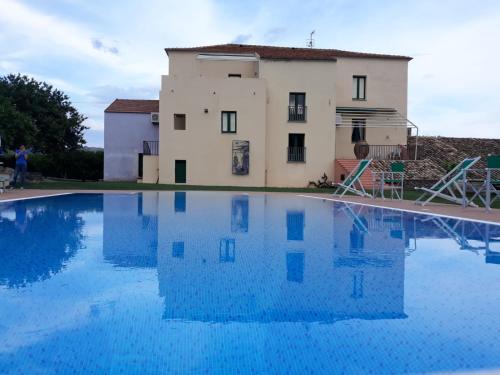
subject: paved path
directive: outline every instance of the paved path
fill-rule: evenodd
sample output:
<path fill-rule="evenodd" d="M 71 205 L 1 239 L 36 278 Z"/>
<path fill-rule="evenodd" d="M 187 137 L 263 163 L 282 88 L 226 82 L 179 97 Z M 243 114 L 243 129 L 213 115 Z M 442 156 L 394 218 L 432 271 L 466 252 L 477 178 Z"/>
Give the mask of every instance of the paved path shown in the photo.
<path fill-rule="evenodd" d="M 405 201 L 374 199 L 349 196 L 346 196 L 341 199 L 336 198 L 329 194 L 299 193 L 266 193 L 269 194 L 294 194 L 303 197 L 308 197 L 312 199 L 321 199 L 336 200 L 397 209 L 431 214 L 435 214 L 468 219 L 500 223 L 500 209 L 494 209 L 490 212 L 486 212 L 483 208 L 473 208 L 471 207 L 463 208 L 457 205 L 434 203 L 429 204 L 423 207 L 414 204 L 413 201 Z M 74 193 L 72 192 L 83 193 L 133 193 L 134 191 L 128 190 L 124 191 L 116 190 L 44 190 L 26 189 L 24 190 L 10 190 L 3 194 L 0 194 L 0 201 L 5 200 L 40 197 L 61 194 Z M 263 194 L 261 193 L 251 193 L 248 194 Z"/>

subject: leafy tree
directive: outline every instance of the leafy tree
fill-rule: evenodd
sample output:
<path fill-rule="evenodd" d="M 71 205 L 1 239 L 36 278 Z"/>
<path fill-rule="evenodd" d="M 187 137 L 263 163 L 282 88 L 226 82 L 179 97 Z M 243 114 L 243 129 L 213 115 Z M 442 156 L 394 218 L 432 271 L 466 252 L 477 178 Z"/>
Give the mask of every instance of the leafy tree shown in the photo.
<path fill-rule="evenodd" d="M 33 139 L 32 138 L 35 129 L 31 118 L 27 115 L 18 111 L 15 106 L 11 103 L 10 99 L 0 96 L 0 135 L 2 138 L 2 147 L 7 149 L 12 148 L 16 145 L 25 144 L 27 145 L 32 144 Z"/>
<path fill-rule="evenodd" d="M 79 149 L 85 142 L 82 134 L 87 128 L 83 124 L 86 118 L 73 107 L 68 96 L 61 91 L 44 82 L 40 82 L 26 76 L 11 74 L 0 78 L 0 134 L 5 140 L 5 148 L 13 149 L 21 143 L 26 144 L 38 152 L 51 153 Z"/>

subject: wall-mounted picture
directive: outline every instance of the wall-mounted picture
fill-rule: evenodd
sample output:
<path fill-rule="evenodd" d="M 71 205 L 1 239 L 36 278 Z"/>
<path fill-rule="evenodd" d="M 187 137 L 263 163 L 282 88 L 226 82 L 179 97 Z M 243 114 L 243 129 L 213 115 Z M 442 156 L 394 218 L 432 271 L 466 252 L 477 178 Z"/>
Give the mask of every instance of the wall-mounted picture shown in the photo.
<path fill-rule="evenodd" d="M 249 141 L 233 140 L 232 145 L 232 173 L 236 175 L 245 175 L 249 174 Z"/>

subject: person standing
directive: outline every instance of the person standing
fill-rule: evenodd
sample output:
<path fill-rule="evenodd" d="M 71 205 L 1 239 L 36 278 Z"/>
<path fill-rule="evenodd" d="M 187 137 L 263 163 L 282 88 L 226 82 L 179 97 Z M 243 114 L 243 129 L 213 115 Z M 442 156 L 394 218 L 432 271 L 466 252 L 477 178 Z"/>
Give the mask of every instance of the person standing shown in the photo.
<path fill-rule="evenodd" d="M 27 168 L 28 152 L 23 144 L 15 153 L 16 162 L 13 183 L 13 189 L 16 186 L 18 177 L 20 176 L 21 182 L 20 180 L 21 188 L 23 190 Z"/>

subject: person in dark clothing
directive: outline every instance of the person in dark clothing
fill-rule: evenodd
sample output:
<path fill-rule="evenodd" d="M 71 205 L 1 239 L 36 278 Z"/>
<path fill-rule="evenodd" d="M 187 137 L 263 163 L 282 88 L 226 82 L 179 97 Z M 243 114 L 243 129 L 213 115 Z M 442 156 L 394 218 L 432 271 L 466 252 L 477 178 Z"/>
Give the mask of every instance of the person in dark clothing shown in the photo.
<path fill-rule="evenodd" d="M 13 183 L 13 189 L 16 186 L 18 177 L 20 177 L 20 181 L 21 189 L 23 189 L 24 185 L 27 168 L 28 152 L 23 144 L 15 153 L 16 163 L 14 176 Z"/>

